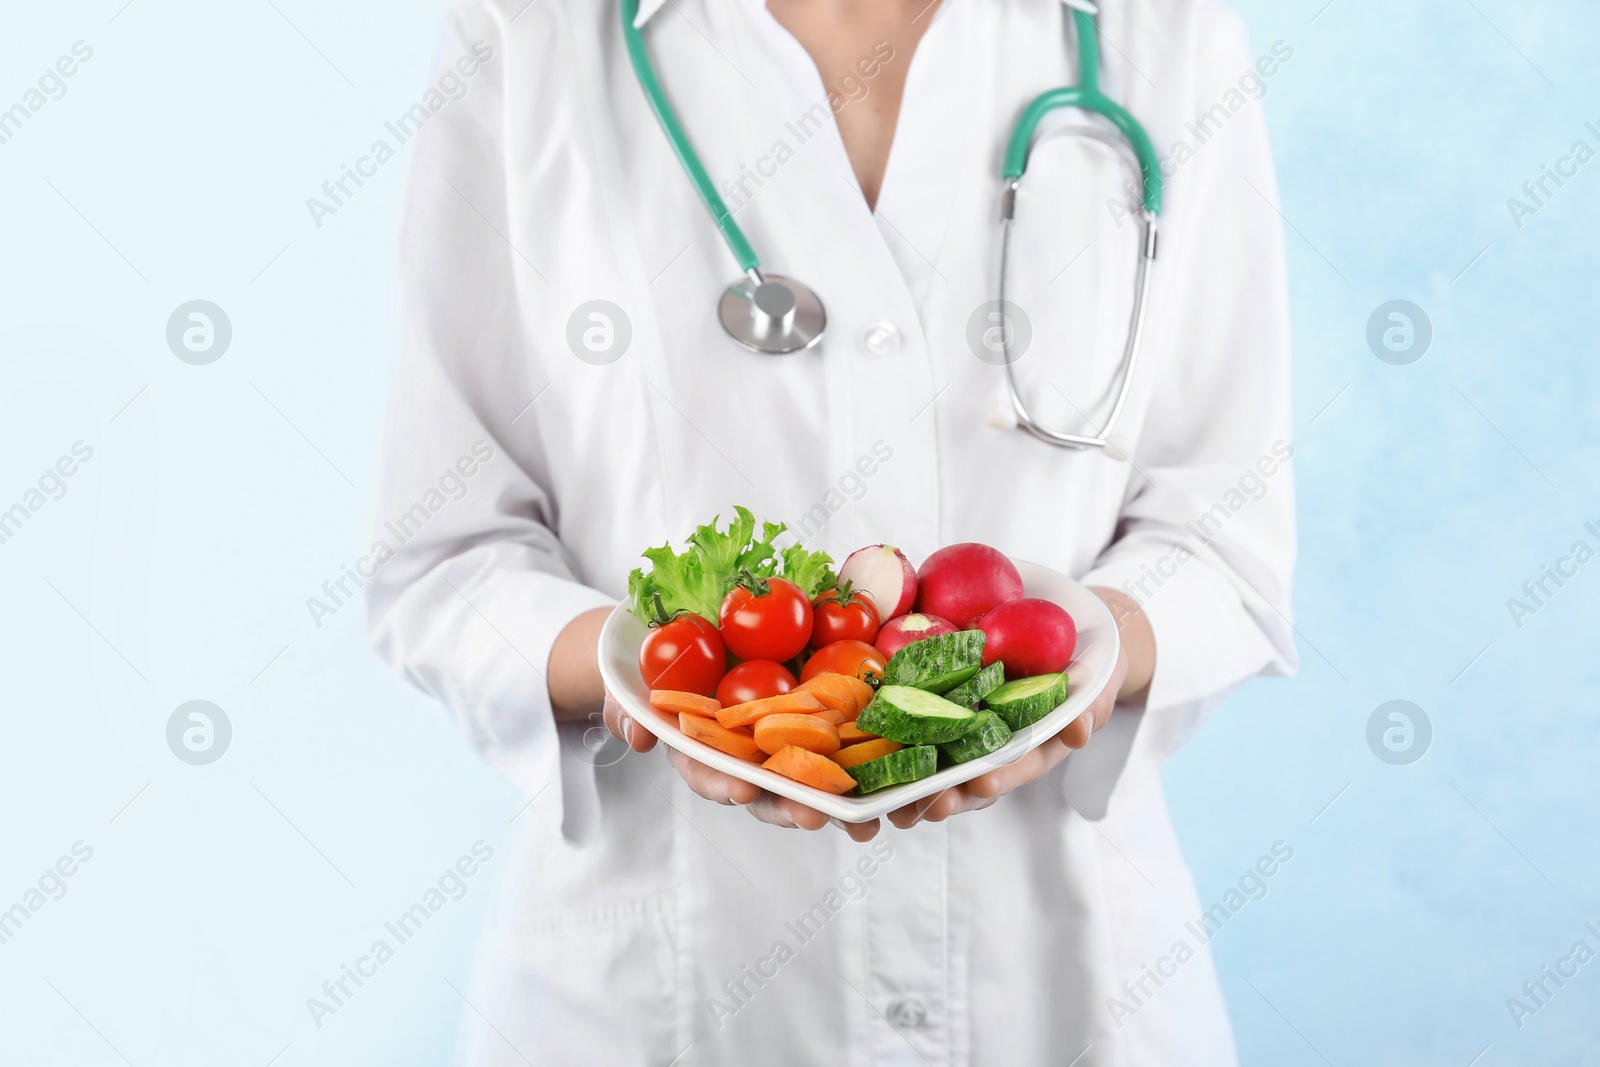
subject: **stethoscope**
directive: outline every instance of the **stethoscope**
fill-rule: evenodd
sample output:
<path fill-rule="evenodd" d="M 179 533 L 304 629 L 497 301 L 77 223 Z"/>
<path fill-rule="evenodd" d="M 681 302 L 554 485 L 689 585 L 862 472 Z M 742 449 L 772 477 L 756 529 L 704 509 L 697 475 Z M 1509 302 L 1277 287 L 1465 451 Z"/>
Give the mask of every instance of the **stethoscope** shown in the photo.
<path fill-rule="evenodd" d="M 1114 430 L 1128 399 L 1139 353 L 1150 284 L 1150 266 L 1157 253 L 1157 221 L 1162 205 L 1163 181 L 1158 158 L 1148 134 L 1131 114 L 1100 91 L 1097 9 L 1089 0 L 1063 0 L 1072 10 L 1079 59 L 1080 85 L 1050 90 L 1033 99 L 1018 120 L 1008 141 L 1003 167 L 1002 244 L 999 273 L 999 309 L 1004 316 L 1009 253 L 1018 191 L 1038 125 L 1047 114 L 1059 108 L 1074 108 L 1102 116 L 1116 132 L 1096 127 L 1074 128 L 1067 132 L 1088 136 L 1134 155 L 1141 183 L 1142 195 L 1134 301 L 1115 399 L 1103 427 L 1091 436 L 1057 432 L 1038 424 L 1029 415 L 1017 387 L 1011 352 L 1012 330 L 1007 323 L 1001 328 L 1002 362 L 1010 405 L 991 408 L 987 422 L 1001 428 L 1020 428 L 1046 443 L 1074 449 L 1098 448 L 1125 455 L 1127 449 L 1113 443 Z M 760 261 L 712 182 L 662 89 L 636 19 L 639 0 L 620 0 L 625 39 L 636 76 L 667 138 L 745 275 L 727 287 L 719 300 L 718 315 L 724 330 L 738 343 L 757 353 L 780 355 L 808 349 L 820 340 L 826 327 L 826 310 L 813 290 L 792 278 L 762 272 Z"/>

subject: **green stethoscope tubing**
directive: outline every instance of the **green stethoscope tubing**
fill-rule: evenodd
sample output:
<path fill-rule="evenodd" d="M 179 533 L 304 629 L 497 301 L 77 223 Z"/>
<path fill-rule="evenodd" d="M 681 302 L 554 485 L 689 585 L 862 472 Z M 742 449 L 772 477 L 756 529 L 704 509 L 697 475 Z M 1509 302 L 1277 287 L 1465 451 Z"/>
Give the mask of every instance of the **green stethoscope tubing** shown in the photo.
<path fill-rule="evenodd" d="M 623 28 L 630 59 L 638 80 L 668 140 L 722 234 L 730 250 L 744 272 L 759 272 L 760 261 L 717 190 L 692 145 L 658 79 L 641 31 L 635 24 L 639 0 L 621 0 Z"/>
<path fill-rule="evenodd" d="M 1158 157 L 1150 138 L 1140 123 L 1123 107 L 1102 93 L 1099 86 L 1098 33 L 1094 15 L 1074 6 L 1073 15 L 1078 46 L 1080 85 L 1047 90 L 1031 102 L 1015 125 L 1006 150 L 1002 177 L 1008 184 L 1022 177 L 1037 126 L 1048 113 L 1059 108 L 1069 107 L 1101 115 L 1113 124 L 1132 148 L 1140 166 L 1143 189 L 1143 207 L 1153 216 L 1161 213 L 1164 184 Z"/>
<path fill-rule="evenodd" d="M 1078 47 L 1080 85 L 1046 91 L 1030 102 L 1018 120 L 1007 143 L 1002 174 L 1004 185 L 998 303 L 1004 315 L 1009 256 L 1017 193 L 1039 123 L 1054 109 L 1073 108 L 1103 117 L 1115 128 L 1137 163 L 1142 187 L 1140 240 L 1129 329 L 1121 364 L 1121 383 L 1103 427 L 1089 436 L 1049 430 L 1031 418 L 1018 390 L 1011 354 L 1009 326 L 1002 331 L 1003 367 L 1010 403 L 1000 422 L 992 412 L 989 422 L 1021 429 L 1043 442 L 1071 449 L 1101 449 L 1126 459 L 1122 446 L 1112 442 L 1113 431 L 1129 397 L 1140 348 L 1150 283 L 1150 267 L 1156 256 L 1156 229 L 1163 202 L 1164 183 L 1158 158 L 1148 134 L 1126 109 L 1103 94 L 1099 85 L 1098 27 L 1086 1 L 1069 0 Z M 784 353 L 811 346 L 820 337 L 827 317 L 815 294 L 789 279 L 764 279 L 758 257 L 716 189 L 663 90 L 636 20 L 640 0 L 620 0 L 625 40 L 635 74 L 667 138 L 748 281 L 729 288 L 719 308 L 724 327 L 737 341 L 758 351 Z M 748 306 L 758 322 L 777 324 L 775 343 L 766 345 L 762 336 L 752 336 L 741 312 Z M 785 307 L 762 314 L 763 293 L 778 289 Z M 797 298 L 810 318 L 798 332 L 793 325 Z M 1082 132 L 1110 142 L 1111 134 L 1091 128 Z"/>
<path fill-rule="evenodd" d="M 1049 112 L 1068 106 L 1104 116 L 1127 139 L 1139 162 L 1143 181 L 1143 204 L 1148 213 L 1160 215 L 1164 184 L 1158 158 L 1148 134 L 1126 109 L 1102 93 L 1099 86 L 1098 32 L 1094 16 L 1081 8 L 1072 9 L 1078 45 L 1080 85 L 1049 90 L 1033 100 L 1016 123 L 1007 146 L 1002 177 L 1008 184 L 1022 177 L 1037 126 Z M 641 87 L 668 140 L 743 272 L 759 271 L 760 260 L 715 187 L 661 85 L 640 28 L 635 25 L 640 0 L 621 0 L 623 27 L 629 57 Z"/>

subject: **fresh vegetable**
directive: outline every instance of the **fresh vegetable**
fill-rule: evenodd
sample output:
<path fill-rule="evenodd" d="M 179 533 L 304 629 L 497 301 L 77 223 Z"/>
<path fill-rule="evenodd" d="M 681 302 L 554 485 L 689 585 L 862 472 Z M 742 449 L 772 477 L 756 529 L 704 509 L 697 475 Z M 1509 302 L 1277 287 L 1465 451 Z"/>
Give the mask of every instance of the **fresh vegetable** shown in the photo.
<path fill-rule="evenodd" d="M 807 659 L 801 673 L 802 682 L 824 673 L 846 674 L 869 684 L 875 684 L 883 679 L 886 666 L 886 656 L 873 646 L 864 642 L 847 640 L 830 643 L 820 648 Z"/>
<path fill-rule="evenodd" d="M 713 719 L 685 713 L 679 716 L 679 727 L 685 736 L 693 738 L 729 755 L 746 760 L 757 760 L 763 754 L 750 732 L 743 729 L 728 729 Z"/>
<path fill-rule="evenodd" d="M 799 586 L 808 601 L 836 582 L 829 556 L 795 545 L 779 550 L 773 542 L 787 527 L 781 523 L 763 522 L 758 536 L 753 513 L 739 506 L 725 531 L 718 529 L 717 518 L 695 530 L 684 553 L 674 553 L 669 544 L 643 552 L 652 569 L 648 574 L 640 567 L 629 574 L 629 609 L 646 623 L 653 622 L 657 595 L 669 616 L 688 611 L 714 624 L 718 619 L 722 602 L 734 580 L 747 569 L 759 578 L 782 577 Z"/>
<path fill-rule="evenodd" d="M 799 587 L 808 600 L 816 599 L 823 591 L 834 587 L 838 580 L 837 576 L 831 568 L 831 557 L 821 551 L 809 551 L 798 543 L 780 550 L 782 577 Z"/>
<path fill-rule="evenodd" d="M 827 708 L 845 714 L 850 720 L 872 699 L 873 691 L 870 686 L 854 677 L 833 673 L 818 673 L 802 682 L 797 689 L 812 693 Z"/>
<path fill-rule="evenodd" d="M 930 745 L 919 745 L 897 751 L 851 768 L 849 773 L 853 774 L 857 783 L 856 792 L 861 795 L 891 786 L 908 783 L 930 776 L 937 770 L 937 749 Z"/>
<path fill-rule="evenodd" d="M 886 685 L 913 686 L 936 693 L 942 693 L 972 678 L 981 669 L 985 637 L 981 630 L 965 630 L 921 639 L 905 646 L 889 658 L 884 674 Z"/>
<path fill-rule="evenodd" d="M 907 644 L 940 634 L 957 632 L 959 628 L 947 620 L 933 615 L 913 613 L 896 617 L 881 627 L 874 644 L 886 656 L 892 656 Z"/>
<path fill-rule="evenodd" d="M 797 682 L 792 673 L 780 663 L 764 660 L 750 660 L 731 668 L 716 687 L 715 697 L 724 707 L 785 693 L 795 688 Z"/>
<path fill-rule="evenodd" d="M 814 715 L 799 713 L 778 713 L 764 716 L 754 722 L 753 735 L 757 745 L 768 754 L 775 754 L 784 747 L 793 746 L 823 755 L 829 755 L 839 750 L 840 742 L 836 726 Z"/>
<path fill-rule="evenodd" d="M 992 753 L 1007 745 L 1013 733 L 999 715 L 992 711 L 978 712 L 978 724 L 971 731 L 955 740 L 937 745 L 941 762 L 952 764 L 966 762 Z"/>
<path fill-rule="evenodd" d="M 839 571 L 839 580 L 850 584 L 861 591 L 874 604 L 880 622 L 899 616 L 911 610 L 917 594 L 918 576 L 902 552 L 891 546 L 881 544 L 860 549 L 848 556 Z"/>
<path fill-rule="evenodd" d="M 1065 673 L 1050 673 L 1006 682 L 985 697 L 987 707 L 1002 718 L 1013 732 L 1019 731 L 1045 717 L 1066 701 L 1068 694 L 1068 679 Z"/>
<path fill-rule="evenodd" d="M 954 740 L 978 725 L 978 714 L 971 709 L 958 706 L 924 690 L 902 685 L 885 685 L 879 690 L 872 703 L 859 714 L 856 721 L 858 728 L 909 745 L 931 745 Z"/>
<path fill-rule="evenodd" d="M 673 690 L 708 695 L 717 691 L 726 667 L 726 651 L 724 642 L 717 628 L 700 616 L 687 613 L 672 616 L 668 614 L 661 599 L 655 596 L 652 606 L 652 628 L 642 642 L 639 655 L 639 669 L 645 684 L 653 689 Z"/>
<path fill-rule="evenodd" d="M 899 742 L 880 738 L 841 748 L 830 756 L 834 761 L 847 770 L 860 764 L 871 761 L 900 750 L 906 747 Z"/>
<path fill-rule="evenodd" d="M 917 611 L 944 617 L 963 630 L 975 627 L 983 616 L 1000 604 L 1024 597 L 1023 585 L 1019 572 L 1006 556 L 994 548 L 976 543 L 960 543 L 937 550 L 925 560 L 918 572 Z"/>
<path fill-rule="evenodd" d="M 783 578 L 763 578 L 744 570 L 722 603 L 719 618 L 720 631 L 728 649 L 739 659 L 783 661 L 796 657 L 807 645 L 813 628 L 813 612 L 810 600 L 798 585 Z"/>
<path fill-rule="evenodd" d="M 982 660 L 986 666 L 1001 661 L 1008 678 L 1015 679 L 1063 671 L 1070 661 L 1076 644 L 1076 627 L 1071 615 L 1054 602 L 1036 598 L 1025 598 L 1001 604 L 989 611 L 978 624 L 987 636 Z"/>
<path fill-rule="evenodd" d="M 768 715 L 783 713 L 796 713 L 807 714 L 822 711 L 824 706 L 809 692 L 792 692 L 724 707 L 716 713 L 717 721 L 728 728 L 749 725 Z"/>
<path fill-rule="evenodd" d="M 837 726 L 847 721 L 853 721 L 851 716 L 843 711 L 825 707 L 811 714 L 817 718 Z"/>
<path fill-rule="evenodd" d="M 819 647 L 841 640 L 855 640 L 870 644 L 874 641 L 880 627 L 880 620 L 873 602 L 861 591 L 857 590 L 846 580 L 834 588 L 823 592 L 814 602 L 812 644 Z"/>
<path fill-rule="evenodd" d="M 825 792 L 836 794 L 843 793 L 856 786 L 856 779 L 837 764 L 828 758 L 795 746 L 790 746 L 781 749 L 762 764 L 764 768 Z"/>
<path fill-rule="evenodd" d="M 838 730 L 842 746 L 849 746 L 866 741 L 876 739 L 877 735 L 861 730 L 855 720 L 838 725 Z"/>
<path fill-rule="evenodd" d="M 1003 663 L 993 663 L 983 668 L 968 680 L 942 694 L 949 701 L 963 706 L 972 707 L 1005 681 L 1005 669 Z"/>
<path fill-rule="evenodd" d="M 667 690 L 652 690 L 650 694 L 650 703 L 653 708 L 667 714 L 687 714 L 705 717 L 713 717 L 721 708 L 721 704 L 715 699 L 690 692 Z"/>

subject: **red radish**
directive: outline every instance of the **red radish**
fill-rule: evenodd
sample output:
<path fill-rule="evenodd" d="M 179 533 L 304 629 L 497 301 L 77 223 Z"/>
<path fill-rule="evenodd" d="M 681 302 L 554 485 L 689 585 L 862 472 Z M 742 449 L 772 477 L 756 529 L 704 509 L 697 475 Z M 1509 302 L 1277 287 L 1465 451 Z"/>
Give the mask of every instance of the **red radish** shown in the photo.
<path fill-rule="evenodd" d="M 850 554 L 839 569 L 840 584 L 848 582 L 872 601 L 880 620 L 888 620 L 910 611 L 916 598 L 918 586 L 917 572 L 902 553 L 892 546 L 879 544 L 860 549 Z"/>
<path fill-rule="evenodd" d="M 987 665 L 998 660 L 1004 662 L 1006 678 L 1012 679 L 1056 672 L 1066 669 L 1074 651 L 1077 633 L 1075 624 L 1070 614 L 1053 602 L 1036 598 L 1025 598 L 1001 604 L 983 616 L 979 623 L 986 636 L 983 663 Z"/>
<path fill-rule="evenodd" d="M 981 617 L 998 605 L 1024 597 L 1023 582 L 1017 569 L 1004 554 L 993 548 L 979 543 L 960 543 L 940 549 L 929 556 L 918 572 L 917 611 L 947 618 L 960 629 L 976 628 Z"/>
<path fill-rule="evenodd" d="M 959 628 L 947 619 L 927 614 L 908 614 L 892 619 L 881 627 L 875 640 L 874 645 L 886 658 L 906 645 L 931 636 L 956 632 Z"/>

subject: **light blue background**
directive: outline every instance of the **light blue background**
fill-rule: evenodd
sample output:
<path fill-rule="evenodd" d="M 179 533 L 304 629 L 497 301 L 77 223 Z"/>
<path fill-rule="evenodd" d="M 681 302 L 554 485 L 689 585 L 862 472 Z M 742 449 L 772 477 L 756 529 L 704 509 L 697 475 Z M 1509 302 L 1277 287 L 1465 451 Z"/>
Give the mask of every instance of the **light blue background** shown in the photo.
<path fill-rule="evenodd" d="M 318 230 L 303 203 L 424 91 L 439 38 L 437 3 L 133 0 L 132 5 L 10 2 L 0 14 L 0 109 L 81 38 L 95 55 L 0 153 L 0 509 L 81 438 L 96 454 L 0 553 L 6 695 L 0 761 L 0 909 L 10 905 L 80 838 L 94 855 L 0 952 L 0 1063 L 340 1066 L 444 1063 L 494 862 L 319 1031 L 303 1004 L 478 839 L 499 845 L 520 805 L 429 704 L 389 677 L 366 651 L 355 607 L 315 628 L 303 602 L 351 560 L 388 375 L 392 231 L 402 161 L 393 162 Z M 1293 297 L 1302 562 L 1296 579 L 1301 676 L 1249 685 L 1169 767 L 1170 802 L 1205 902 L 1215 901 L 1278 839 L 1295 857 L 1213 942 L 1246 1065 L 1573 1064 L 1593 1062 L 1600 1044 L 1600 963 L 1593 963 L 1519 1030 L 1504 1002 L 1600 921 L 1595 859 L 1598 563 L 1591 563 L 1518 629 L 1505 603 L 1597 521 L 1597 160 L 1519 230 L 1505 201 L 1580 138 L 1600 149 L 1593 4 L 1418 1 L 1242 2 L 1259 53 L 1280 38 L 1296 50 L 1266 97 L 1279 160 Z M 199 696 L 223 705 L 236 733 L 225 762 L 198 770 L 174 760 L 163 734 L 173 708 Z M 171 309 L 200 296 L 228 309 L 234 346 L 209 368 L 180 364 L 163 342 Z M 1404 368 L 1378 362 L 1363 339 L 1371 310 L 1396 297 L 1425 307 L 1435 334 L 1425 359 Z M 1410 767 L 1380 763 L 1364 740 L 1372 709 L 1395 697 L 1421 704 L 1434 724 L 1431 750 Z"/>

